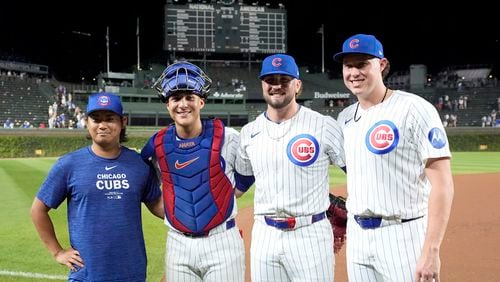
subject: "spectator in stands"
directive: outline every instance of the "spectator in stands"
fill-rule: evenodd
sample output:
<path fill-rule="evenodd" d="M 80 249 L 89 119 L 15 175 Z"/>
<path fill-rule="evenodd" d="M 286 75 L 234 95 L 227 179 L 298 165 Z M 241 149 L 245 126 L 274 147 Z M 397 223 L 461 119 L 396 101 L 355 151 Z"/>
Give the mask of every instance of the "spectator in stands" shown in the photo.
<path fill-rule="evenodd" d="M 443 100 L 444 105 L 444 109 L 450 111 L 452 110 L 452 105 L 448 95 L 445 95 L 444 98 L 444 102 Z"/>
<path fill-rule="evenodd" d="M 73 119 L 69 119 L 68 122 L 68 129 L 74 129 L 75 123 Z"/>
<path fill-rule="evenodd" d="M 448 123 L 450 118 L 449 114 L 445 114 L 442 121 L 443 127 L 448 127 Z"/>
<path fill-rule="evenodd" d="M 68 101 L 67 104 L 67 108 L 69 113 L 71 114 L 74 110 L 76 107 L 75 103 L 72 101 Z"/>
<path fill-rule="evenodd" d="M 332 108 L 334 107 L 334 101 L 335 100 L 331 99 L 327 102 L 329 103 L 329 107 Z"/>
<path fill-rule="evenodd" d="M 457 120 L 458 118 L 456 114 L 452 113 L 451 115 L 450 113 L 450 118 L 449 120 L 448 127 L 456 127 L 457 125 Z"/>
<path fill-rule="evenodd" d="M 56 114 L 53 113 L 52 116 L 49 117 L 47 123 L 48 121 L 49 128 L 51 129 L 56 127 Z"/>
<path fill-rule="evenodd" d="M 25 120 L 22 125 L 22 128 L 31 128 L 32 127 L 29 121 Z"/>
<path fill-rule="evenodd" d="M 12 119 L 8 118 L 7 118 L 3 125 L 4 128 L 10 128 L 10 129 L 14 128 L 14 122 L 10 120 Z"/>
<path fill-rule="evenodd" d="M 52 105 L 52 110 L 54 115 L 57 115 L 58 111 L 58 104 L 55 100 Z"/>
<path fill-rule="evenodd" d="M 53 108 L 52 104 L 51 106 L 50 104 L 48 107 L 48 118 L 52 117 L 54 113 Z"/>
<path fill-rule="evenodd" d="M 87 125 L 86 120 L 87 120 L 85 114 L 83 113 L 81 113 L 77 119 L 77 127 L 78 129 L 82 129 L 86 128 L 86 123 Z"/>
<path fill-rule="evenodd" d="M 92 141 L 91 145 L 68 154 L 60 158 L 52 168 L 36 196 L 31 207 L 32 220 L 41 239 L 56 261 L 70 269 L 68 281 L 146 281 L 146 255 L 141 216 L 141 203 L 145 203 L 150 212 L 163 220 L 164 214 L 160 188 L 153 168 L 144 163 L 136 152 L 121 145 L 125 138 L 127 119 L 123 114 L 120 98 L 108 93 L 90 95 L 87 109 L 89 126 L 88 133 Z M 68 247 L 63 247 L 57 237 L 49 211 L 58 207 L 67 200 L 69 236 L 70 240 Z"/>
<path fill-rule="evenodd" d="M 486 116 L 486 124 L 485 122 L 486 127 L 488 127 L 492 126 L 492 120 L 491 115 L 487 115 L 489 116 Z"/>
<path fill-rule="evenodd" d="M 457 99 L 453 99 L 452 102 L 452 109 L 454 112 L 458 111 L 459 107 L 459 101 Z M 462 101 L 462 110 L 463 108 L 463 99 Z"/>
<path fill-rule="evenodd" d="M 65 128 L 66 126 L 66 115 L 63 113 L 65 112 L 61 113 L 59 117 L 60 118 L 59 122 L 60 120 L 60 128 Z"/>
<path fill-rule="evenodd" d="M 441 96 L 439 97 L 438 98 L 438 102 L 437 100 L 436 107 L 439 112 L 440 111 L 443 109 L 444 102 L 443 101 L 443 97 Z"/>
<path fill-rule="evenodd" d="M 465 104 L 464 96 L 461 95 L 458 100 L 458 109 L 462 110 L 465 109 L 464 102 Z"/>
<path fill-rule="evenodd" d="M 63 109 L 67 107 L 67 101 L 66 96 L 63 92 L 61 95 L 60 102 L 61 106 Z"/>
<path fill-rule="evenodd" d="M 481 120 L 482 124 L 483 129 L 486 125 L 487 120 L 487 116 L 485 116 L 487 115 L 483 116 Z"/>

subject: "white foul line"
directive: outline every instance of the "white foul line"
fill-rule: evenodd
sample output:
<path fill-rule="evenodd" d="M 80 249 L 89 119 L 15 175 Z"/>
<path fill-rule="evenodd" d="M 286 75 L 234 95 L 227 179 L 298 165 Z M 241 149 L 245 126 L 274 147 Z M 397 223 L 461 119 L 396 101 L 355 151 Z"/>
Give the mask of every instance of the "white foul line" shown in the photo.
<path fill-rule="evenodd" d="M 36 278 L 54 280 L 67 280 L 67 276 L 59 275 L 51 275 L 38 273 L 24 272 L 9 271 L 0 269 L 0 277 L 1 275 L 8 276 L 23 277 L 32 278 Z"/>

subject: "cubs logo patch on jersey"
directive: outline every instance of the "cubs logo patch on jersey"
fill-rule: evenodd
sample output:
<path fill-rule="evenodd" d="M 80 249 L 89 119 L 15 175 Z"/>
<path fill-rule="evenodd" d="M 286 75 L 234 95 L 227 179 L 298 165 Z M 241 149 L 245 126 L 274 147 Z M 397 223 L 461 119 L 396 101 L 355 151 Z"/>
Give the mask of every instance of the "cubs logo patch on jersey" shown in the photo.
<path fill-rule="evenodd" d="M 291 139 L 287 146 L 287 155 L 291 162 L 297 165 L 302 166 L 308 166 L 315 162 L 319 155 L 319 144 L 315 137 L 311 135 L 307 134 L 300 134 Z"/>
<path fill-rule="evenodd" d="M 440 128 L 435 127 L 431 129 L 428 134 L 428 139 L 432 146 L 437 149 L 441 149 L 442 148 L 446 145 L 447 141 L 445 134 Z"/>
<path fill-rule="evenodd" d="M 373 152 L 371 153 L 382 155 L 390 152 L 397 147 L 399 140 L 399 134 L 398 130 L 396 126 L 393 122 L 387 120 L 383 120 L 374 124 L 368 131 L 365 138 L 365 143 L 369 151 Z"/>

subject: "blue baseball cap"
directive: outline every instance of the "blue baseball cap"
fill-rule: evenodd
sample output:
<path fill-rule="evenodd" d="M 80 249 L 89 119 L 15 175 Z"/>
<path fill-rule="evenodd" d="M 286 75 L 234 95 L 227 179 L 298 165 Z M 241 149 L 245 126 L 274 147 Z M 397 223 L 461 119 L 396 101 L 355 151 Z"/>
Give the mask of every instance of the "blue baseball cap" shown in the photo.
<path fill-rule="evenodd" d="M 87 106 L 87 116 L 93 112 L 102 110 L 105 111 L 110 111 L 115 113 L 121 117 L 123 116 L 123 108 L 119 97 L 113 94 L 104 92 L 102 93 L 92 94 L 89 98 Z"/>
<path fill-rule="evenodd" d="M 270 75 L 279 74 L 290 76 L 297 79 L 299 78 L 299 72 L 297 64 L 295 62 L 294 58 L 288 55 L 284 54 L 275 54 L 265 58 L 262 64 L 261 72 L 259 78 L 262 79 L 266 76 Z"/>
<path fill-rule="evenodd" d="M 337 53 L 333 57 L 334 60 L 338 62 L 342 62 L 344 56 L 351 54 L 365 54 L 380 58 L 384 58 L 383 46 L 379 40 L 375 36 L 371 35 L 361 34 L 357 34 L 347 39 L 343 44 L 342 52 Z"/>

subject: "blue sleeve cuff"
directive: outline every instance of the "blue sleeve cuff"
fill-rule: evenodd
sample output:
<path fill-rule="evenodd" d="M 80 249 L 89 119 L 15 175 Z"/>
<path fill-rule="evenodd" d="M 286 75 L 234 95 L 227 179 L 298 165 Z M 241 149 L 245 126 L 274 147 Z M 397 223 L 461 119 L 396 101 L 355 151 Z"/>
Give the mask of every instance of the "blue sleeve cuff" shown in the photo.
<path fill-rule="evenodd" d="M 248 176 L 242 175 L 235 171 L 234 175 L 236 184 L 235 186 L 239 191 L 246 192 L 252 186 L 255 181 L 255 177 L 252 175 Z"/>
<path fill-rule="evenodd" d="M 142 159 L 146 162 L 149 162 L 149 160 L 155 153 L 154 145 L 154 141 L 156 134 L 151 137 L 142 149 L 141 151 L 141 155 Z"/>

